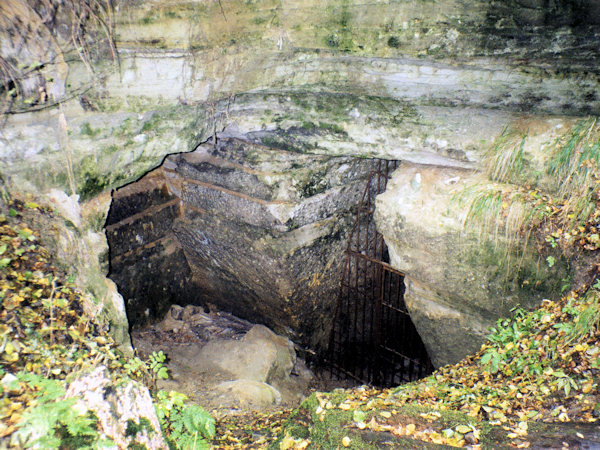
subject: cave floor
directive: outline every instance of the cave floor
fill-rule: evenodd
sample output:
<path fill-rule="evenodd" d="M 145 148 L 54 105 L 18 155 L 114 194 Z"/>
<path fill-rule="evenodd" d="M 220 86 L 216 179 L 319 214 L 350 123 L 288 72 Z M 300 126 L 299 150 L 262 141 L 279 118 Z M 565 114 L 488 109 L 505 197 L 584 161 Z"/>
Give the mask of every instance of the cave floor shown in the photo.
<path fill-rule="evenodd" d="M 312 374 L 302 359 L 298 357 L 288 383 L 277 385 L 281 395 L 281 402 L 273 405 L 263 406 L 242 404 L 238 407 L 223 404 L 223 398 L 216 393 L 215 386 L 232 379 L 230 375 L 217 370 L 207 369 L 196 364 L 200 350 L 209 342 L 215 340 L 239 340 L 255 325 L 228 313 L 213 308 L 207 312 L 201 307 L 190 306 L 183 308 L 175 306 L 161 322 L 132 332 L 131 336 L 134 347 L 139 357 L 145 360 L 154 352 L 163 352 L 167 357 L 166 363 L 169 373 L 169 379 L 157 381 L 157 389 L 171 390 L 183 393 L 194 403 L 198 404 L 211 411 L 215 417 L 238 416 L 249 413 L 261 415 L 281 412 L 298 406 L 302 400 L 315 391 L 339 386 L 333 386 L 336 382 Z M 180 321 L 171 317 L 178 314 Z"/>

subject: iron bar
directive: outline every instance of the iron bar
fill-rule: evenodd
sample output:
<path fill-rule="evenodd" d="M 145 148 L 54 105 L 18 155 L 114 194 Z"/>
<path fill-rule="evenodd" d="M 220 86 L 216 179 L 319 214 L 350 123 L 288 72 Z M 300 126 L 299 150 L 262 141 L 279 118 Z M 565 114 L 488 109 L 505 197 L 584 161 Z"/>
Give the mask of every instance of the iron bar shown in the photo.
<path fill-rule="evenodd" d="M 328 360 L 331 375 L 340 377 L 344 375 L 362 383 L 387 386 L 413 380 L 431 372 L 431 364 L 404 303 L 404 273 L 389 265 L 387 248 L 383 237 L 372 222 L 376 195 L 384 192 L 391 172 L 397 168 L 398 161 L 377 160 L 376 169 L 371 171 L 356 212 L 356 220 L 349 237 L 340 284 L 340 292 L 331 333 Z"/>

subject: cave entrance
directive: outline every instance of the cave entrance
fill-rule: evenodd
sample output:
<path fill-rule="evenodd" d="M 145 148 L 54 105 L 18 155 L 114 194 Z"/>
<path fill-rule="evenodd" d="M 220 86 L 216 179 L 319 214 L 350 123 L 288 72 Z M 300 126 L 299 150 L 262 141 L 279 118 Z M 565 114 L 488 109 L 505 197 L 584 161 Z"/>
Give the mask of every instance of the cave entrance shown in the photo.
<path fill-rule="evenodd" d="M 425 347 L 411 319 L 404 301 L 404 274 L 390 265 L 388 251 L 383 237 L 377 230 L 373 221 L 375 196 L 385 191 L 390 174 L 398 166 L 398 161 L 379 160 L 375 170 L 371 173 L 359 204 L 355 221 L 345 253 L 338 301 L 330 339 L 327 360 L 331 376 L 338 379 L 349 377 L 361 383 L 384 387 L 393 386 L 419 379 L 431 373 L 433 368 Z"/>
<path fill-rule="evenodd" d="M 165 326 L 173 326 L 168 335 L 185 340 L 180 331 L 190 328 L 194 339 L 198 337 L 193 324 L 181 325 L 179 316 L 207 320 L 206 314 L 221 311 L 256 324 L 262 324 L 293 341 L 301 356 L 328 368 L 332 378 L 384 386 L 402 383 L 427 374 L 431 368 L 423 345 L 403 302 L 403 275 L 389 265 L 386 246 L 372 219 L 375 196 L 385 190 L 388 177 L 399 162 L 342 156 L 317 155 L 271 147 L 248 139 L 228 138 L 201 145 L 194 152 L 166 156 L 162 165 L 137 181 L 115 191 L 105 227 L 110 250 L 110 274 L 123 296 L 131 329 L 135 331 L 161 323 Z M 193 307 L 187 315 L 172 309 L 172 304 Z M 154 336 L 159 341 L 163 340 L 164 330 Z"/>

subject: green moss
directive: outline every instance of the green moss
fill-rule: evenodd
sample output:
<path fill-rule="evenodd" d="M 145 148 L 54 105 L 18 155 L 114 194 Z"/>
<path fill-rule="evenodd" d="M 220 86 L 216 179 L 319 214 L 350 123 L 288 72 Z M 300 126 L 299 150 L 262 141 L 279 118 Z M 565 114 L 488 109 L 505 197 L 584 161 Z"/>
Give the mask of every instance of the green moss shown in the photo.
<path fill-rule="evenodd" d="M 275 148 L 292 152 L 299 153 L 305 153 L 310 150 L 317 148 L 305 142 L 299 141 L 294 140 L 289 137 L 281 137 L 277 135 L 269 135 L 267 136 L 261 137 L 261 143 L 265 146 L 271 148 Z"/>
<path fill-rule="evenodd" d="M 150 420 L 142 416 L 137 424 L 133 419 L 128 419 L 125 434 L 128 437 L 134 437 L 140 432 L 145 431 L 149 433 L 154 431 Z"/>
<path fill-rule="evenodd" d="M 320 93 L 316 95 L 309 95 L 294 92 L 286 95 L 293 104 L 304 111 L 308 115 L 312 116 L 316 114 L 327 117 L 327 121 L 321 122 L 330 124 L 334 121 L 343 121 L 348 119 L 348 113 L 354 108 L 367 113 L 375 120 L 381 123 L 390 124 L 398 124 L 407 119 L 413 120 L 418 119 L 418 113 L 414 105 L 407 102 L 388 98 L 365 94 L 344 95 Z M 306 119 L 302 121 L 311 121 Z"/>
<path fill-rule="evenodd" d="M 132 130 L 133 119 L 130 116 L 123 121 L 119 127 L 115 130 L 114 135 L 119 136 L 126 136 L 131 135 L 133 131 Z"/>
<path fill-rule="evenodd" d="M 301 127 L 306 130 L 314 130 L 316 129 L 316 125 L 312 122 L 304 121 L 303 123 L 302 121 Z"/>
<path fill-rule="evenodd" d="M 94 103 L 98 110 L 102 112 L 111 113 L 121 110 L 123 106 L 124 102 L 122 98 L 111 97 L 109 98 L 101 98 L 97 97 Z"/>
<path fill-rule="evenodd" d="M 140 19 L 140 23 L 144 25 L 152 24 L 153 23 L 159 20 L 159 16 L 155 10 L 150 10 L 145 16 Z"/>
<path fill-rule="evenodd" d="M 392 48 L 398 48 L 401 46 L 401 42 L 399 38 L 396 36 L 392 36 L 388 38 L 387 45 Z"/>
<path fill-rule="evenodd" d="M 78 188 L 78 192 L 80 196 L 82 201 L 92 198 L 106 189 L 109 184 L 108 178 L 106 178 L 96 173 L 85 172 L 83 176 L 83 181 L 82 185 Z"/>
<path fill-rule="evenodd" d="M 86 136 L 88 136 L 92 138 L 96 136 L 100 133 L 101 129 L 93 129 L 88 122 L 85 122 L 81 125 L 80 130 L 80 134 Z"/>
<path fill-rule="evenodd" d="M 329 184 L 324 177 L 326 170 L 322 171 L 313 171 L 311 170 L 306 178 L 300 183 L 299 187 L 300 195 L 304 198 L 311 197 L 325 191 L 329 188 Z"/>
<path fill-rule="evenodd" d="M 316 394 L 312 394 L 291 416 L 285 428 L 287 434 L 297 439 L 310 439 L 311 445 L 315 448 L 340 448 L 342 440 L 345 436 L 351 437 L 351 444 L 349 448 L 356 449 L 373 449 L 377 447 L 363 440 L 359 434 L 348 429 L 347 426 L 352 423 L 353 411 L 345 411 L 338 409 L 328 409 L 321 415 L 316 414 L 316 410 L 319 404 Z M 310 417 L 311 421 L 310 428 L 301 425 L 300 421 L 294 420 L 303 416 Z M 336 394 L 341 398 L 337 399 L 334 395 L 328 397 L 332 403 L 338 403 L 343 399 L 344 393 Z M 279 441 L 270 448 L 278 448 Z"/>
<path fill-rule="evenodd" d="M 323 122 L 319 122 L 319 128 L 321 129 L 330 131 L 334 133 L 340 134 L 347 135 L 347 133 L 344 129 L 344 128 L 336 124 Z"/>
<path fill-rule="evenodd" d="M 265 23 L 270 19 L 268 18 L 263 16 L 261 17 L 256 17 L 251 21 L 256 25 L 261 25 Z"/>
<path fill-rule="evenodd" d="M 450 428 L 460 424 L 474 423 L 476 421 L 472 416 L 453 410 L 436 410 L 441 415 L 436 421 L 436 427 L 445 428 Z M 418 420 L 422 420 L 420 414 L 424 414 L 431 412 L 431 408 L 415 404 L 413 405 L 406 405 L 398 408 L 398 414 L 413 417 Z"/>
<path fill-rule="evenodd" d="M 102 152 L 104 154 L 111 154 L 116 152 L 120 150 L 120 148 L 119 146 L 115 144 L 111 144 L 103 149 Z"/>

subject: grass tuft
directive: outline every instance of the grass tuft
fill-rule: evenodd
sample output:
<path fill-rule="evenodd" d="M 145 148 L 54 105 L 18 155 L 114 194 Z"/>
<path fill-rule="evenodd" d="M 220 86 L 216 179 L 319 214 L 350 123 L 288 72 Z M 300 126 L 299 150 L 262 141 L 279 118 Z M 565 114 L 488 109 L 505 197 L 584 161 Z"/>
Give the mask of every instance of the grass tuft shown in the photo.
<path fill-rule="evenodd" d="M 597 118 L 589 118 L 579 122 L 569 131 L 555 141 L 552 154 L 547 163 L 547 173 L 551 178 L 550 190 L 560 199 L 565 202 L 563 210 L 563 219 L 569 219 L 571 228 L 586 221 L 595 208 L 595 203 L 598 199 L 598 192 L 597 188 L 600 177 L 600 126 L 597 122 Z"/>
<path fill-rule="evenodd" d="M 527 135 L 520 136 L 515 133 L 505 129 L 492 148 L 487 152 L 485 164 L 487 173 L 490 180 L 500 182 L 514 183 L 522 178 L 525 167 L 524 150 L 524 146 L 527 139 Z"/>

